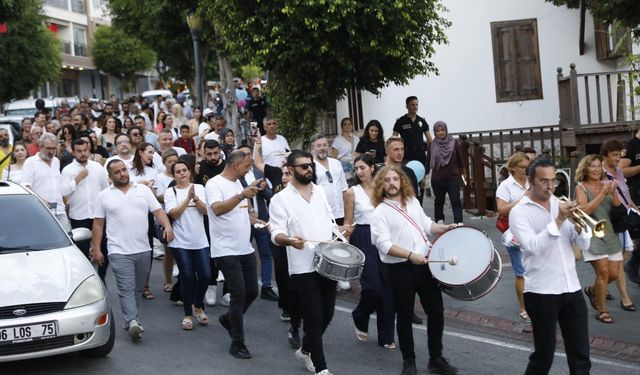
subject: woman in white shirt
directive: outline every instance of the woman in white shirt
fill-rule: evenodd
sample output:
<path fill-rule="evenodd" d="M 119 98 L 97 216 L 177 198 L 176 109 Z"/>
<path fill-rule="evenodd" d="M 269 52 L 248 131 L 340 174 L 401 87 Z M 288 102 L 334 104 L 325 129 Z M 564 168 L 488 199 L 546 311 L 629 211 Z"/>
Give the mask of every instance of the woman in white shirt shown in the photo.
<path fill-rule="evenodd" d="M 147 142 L 142 142 L 136 149 L 130 173 L 130 180 L 134 183 L 143 184 L 151 188 L 155 195 L 156 192 L 156 185 L 157 171 L 154 167 L 153 162 L 153 156 L 155 152 L 154 146 Z"/>
<path fill-rule="evenodd" d="M 354 155 L 356 147 L 360 139 L 352 133 L 353 129 L 351 118 L 343 118 L 340 123 L 341 129 L 341 135 L 336 136 L 332 143 L 332 148 L 335 149 L 335 158 L 339 160 L 341 163 L 347 179 L 349 179 L 353 176 L 354 162 Z"/>
<path fill-rule="evenodd" d="M 375 158 L 370 154 L 364 154 L 355 159 L 355 185 L 346 191 L 345 204 L 345 225 L 350 236 L 349 242 L 360 249 L 365 255 L 364 269 L 360 281 L 362 288 L 360 300 L 357 306 L 352 313 L 355 326 L 355 333 L 358 340 L 363 342 L 368 340 L 368 333 L 369 318 L 372 312 L 377 312 L 378 345 L 393 350 L 396 346 L 394 342 L 394 322 L 395 318 L 393 300 L 381 261 L 378 255 L 378 249 L 372 244 L 370 226 L 374 209 L 370 199 L 373 194 L 373 175 L 375 171 Z M 352 223 L 357 223 L 351 234 Z"/>
<path fill-rule="evenodd" d="M 172 167 L 172 172 L 176 182 L 175 187 L 168 188 L 165 194 L 165 210 L 173 221 L 174 239 L 169 244 L 179 269 L 179 279 L 185 315 L 181 325 L 184 330 L 191 330 L 193 326 L 193 317 L 197 320 L 199 324 L 204 325 L 208 324 L 208 318 L 204 311 L 204 296 L 211 278 L 209 245 L 205 232 L 203 217 L 206 212 L 206 196 L 204 187 L 199 184 L 192 184 L 191 171 L 187 162 L 179 160 Z"/>
<path fill-rule="evenodd" d="M 21 142 L 16 142 L 13 146 L 13 155 L 9 158 L 11 158 L 11 162 L 1 173 L 2 177 L 0 180 L 5 181 L 11 181 L 17 183 L 22 183 L 22 168 L 26 159 L 28 158 L 28 154 L 27 149 L 25 144 Z"/>

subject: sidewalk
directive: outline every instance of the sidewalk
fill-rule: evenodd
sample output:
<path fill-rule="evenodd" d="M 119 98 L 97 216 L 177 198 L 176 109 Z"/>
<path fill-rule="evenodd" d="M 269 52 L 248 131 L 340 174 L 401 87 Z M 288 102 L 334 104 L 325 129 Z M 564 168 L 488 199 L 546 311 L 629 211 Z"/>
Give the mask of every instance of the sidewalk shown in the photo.
<path fill-rule="evenodd" d="M 464 223 L 482 230 L 488 235 L 501 256 L 503 267 L 501 279 L 493 291 L 481 299 L 469 302 L 455 300 L 444 294 L 445 317 L 461 324 L 469 324 L 489 330 L 488 332 L 501 332 L 507 334 L 519 334 L 531 337 L 531 325 L 524 322 L 518 317 L 518 305 L 515 294 L 514 278 L 508 254 L 500 242 L 500 232 L 495 228 L 496 218 L 474 217 L 464 212 Z M 587 301 L 589 316 L 589 330 L 592 352 L 608 357 L 640 363 L 640 311 L 628 312 L 621 308 L 617 286 L 613 282 L 609 287 L 609 291 L 614 297 L 615 301 L 607 301 L 608 310 L 615 320 L 613 324 L 601 323 L 595 319 L 596 313 Z M 592 267 L 580 260 L 577 264 L 577 272 L 582 286 L 590 285 L 595 277 Z M 628 291 L 632 300 L 640 309 L 640 285 L 628 282 Z M 360 289 L 358 284 L 353 282 L 354 288 L 348 293 L 342 294 L 342 297 L 357 304 Z M 424 207 L 428 216 L 433 217 L 433 198 L 425 197 Z M 445 206 L 445 215 L 447 224 L 452 221 L 451 207 Z M 558 349 L 563 350 L 559 337 Z M 416 311 L 422 312 L 420 307 Z"/>

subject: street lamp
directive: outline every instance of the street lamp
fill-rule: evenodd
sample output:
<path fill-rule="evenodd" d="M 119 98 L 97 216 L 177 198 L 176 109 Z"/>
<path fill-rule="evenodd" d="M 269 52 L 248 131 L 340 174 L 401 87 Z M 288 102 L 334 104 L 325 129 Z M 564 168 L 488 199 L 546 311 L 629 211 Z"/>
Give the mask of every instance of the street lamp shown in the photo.
<path fill-rule="evenodd" d="M 200 104 L 202 108 L 206 107 L 202 90 L 202 83 L 200 53 L 199 39 L 199 35 L 202 29 L 202 20 L 199 16 L 195 15 L 187 15 L 187 21 L 193 41 L 194 49 L 194 53 L 196 81 L 195 94 L 197 96 L 197 100 Z"/>

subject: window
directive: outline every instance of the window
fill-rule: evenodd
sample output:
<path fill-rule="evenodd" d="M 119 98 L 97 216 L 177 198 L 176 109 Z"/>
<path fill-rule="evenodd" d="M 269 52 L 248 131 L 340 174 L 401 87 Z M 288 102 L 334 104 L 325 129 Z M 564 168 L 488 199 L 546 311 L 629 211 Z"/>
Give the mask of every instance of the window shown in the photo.
<path fill-rule="evenodd" d="M 63 9 L 68 10 L 68 0 L 46 0 L 46 5 L 49 5 L 54 7 Z"/>
<path fill-rule="evenodd" d="M 74 48 L 74 52 L 75 56 L 87 56 L 86 36 L 86 32 L 84 28 L 81 28 L 74 25 L 73 30 Z"/>
<path fill-rule="evenodd" d="M 496 101 L 501 102 L 543 99 L 541 78 L 536 19 L 526 19 L 513 21 L 491 22 L 491 28 L 496 94 Z"/>
<path fill-rule="evenodd" d="M 625 56 L 630 53 L 631 47 L 630 38 L 625 38 L 625 35 L 631 31 L 628 28 L 602 23 L 594 19 L 595 44 L 596 50 L 596 57 L 598 61 L 612 59 Z"/>
<path fill-rule="evenodd" d="M 71 8 L 73 12 L 80 13 L 84 13 L 84 0 L 71 0 Z"/>

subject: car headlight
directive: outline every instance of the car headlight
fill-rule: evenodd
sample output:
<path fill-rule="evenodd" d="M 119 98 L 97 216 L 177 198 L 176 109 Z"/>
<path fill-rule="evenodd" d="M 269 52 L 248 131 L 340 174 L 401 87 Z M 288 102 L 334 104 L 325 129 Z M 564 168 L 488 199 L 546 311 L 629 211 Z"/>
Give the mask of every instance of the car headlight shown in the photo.
<path fill-rule="evenodd" d="M 100 301 L 105 297 L 104 289 L 101 281 L 97 276 L 93 275 L 82 282 L 76 289 L 65 306 L 65 309 L 69 309 L 87 305 Z"/>

